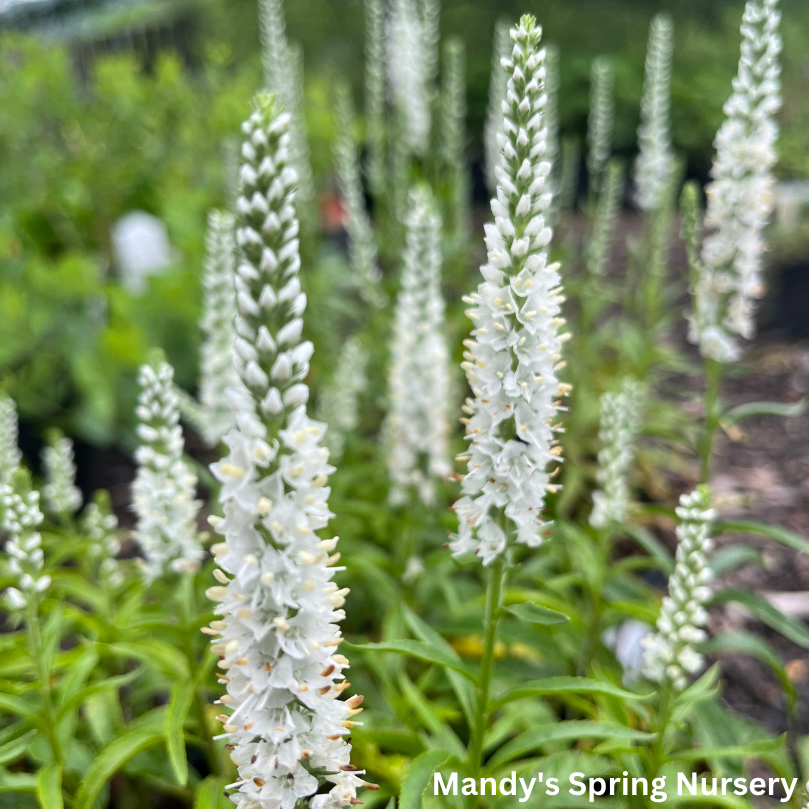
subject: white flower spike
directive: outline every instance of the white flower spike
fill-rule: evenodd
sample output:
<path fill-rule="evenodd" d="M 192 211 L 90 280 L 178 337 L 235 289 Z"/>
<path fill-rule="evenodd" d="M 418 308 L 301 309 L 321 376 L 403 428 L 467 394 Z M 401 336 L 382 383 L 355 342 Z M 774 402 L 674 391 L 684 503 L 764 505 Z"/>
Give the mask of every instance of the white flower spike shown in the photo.
<path fill-rule="evenodd" d="M 47 513 L 60 518 L 69 518 L 82 506 L 82 493 L 75 485 L 76 471 L 74 459 L 73 442 L 59 432 L 54 432 L 49 438 L 49 445 L 42 450 L 42 457 L 46 481 L 43 490 L 43 494 Z"/>
<path fill-rule="evenodd" d="M 205 271 L 202 282 L 204 298 L 201 326 L 205 336 L 201 351 L 200 382 L 200 420 L 204 441 L 211 447 L 216 446 L 234 422 L 234 414 L 228 403 L 227 390 L 239 384 L 239 378 L 234 366 L 235 314 L 236 310 L 234 278 L 235 264 L 235 240 L 233 215 L 213 210 L 208 217 Z"/>
<path fill-rule="evenodd" d="M 0 483 L 0 510 L 2 514 L 2 530 L 10 535 L 4 549 L 9 572 L 17 586 L 8 588 L 5 593 L 8 604 L 15 611 L 25 611 L 31 597 L 38 600 L 51 584 L 51 576 L 43 574 L 44 554 L 41 545 L 41 536 L 38 529 L 44 518 L 39 506 L 39 492 L 30 489 L 26 474 L 18 472 L 11 483 Z"/>
<path fill-rule="evenodd" d="M 694 311 L 690 318 L 690 340 L 698 345 L 703 356 L 721 362 L 733 362 L 741 357 L 740 337 L 749 341 L 754 335 L 756 306 L 764 291 L 761 275 L 763 253 L 766 247 L 762 234 L 770 219 L 773 207 L 773 173 L 778 127 L 775 116 L 781 104 L 778 56 L 782 47 L 778 29 L 780 18 L 776 0 L 748 0 L 743 17 L 741 54 L 732 94 L 724 108 L 726 118 L 715 139 L 716 154 L 711 172 L 712 180 L 706 190 L 708 200 L 705 223 L 708 234 L 704 240 L 696 285 L 692 291 Z"/>
<path fill-rule="evenodd" d="M 342 458 L 345 444 L 345 436 L 357 428 L 359 413 L 359 398 L 367 383 L 366 372 L 368 354 L 357 337 L 353 337 L 346 342 L 336 366 L 332 380 L 323 393 L 320 405 L 321 420 L 329 426 L 324 441 L 330 452 L 330 459 L 336 462 Z"/>
<path fill-rule="evenodd" d="M 368 149 L 367 172 L 370 189 L 376 197 L 384 191 L 386 175 L 386 166 L 385 143 L 386 139 L 385 106 L 386 83 L 385 60 L 386 43 L 385 39 L 384 0 L 365 0 L 365 112 L 367 124 L 367 141 Z"/>
<path fill-rule="evenodd" d="M 354 136 L 354 110 L 349 87 L 342 83 L 338 86 L 335 101 L 336 135 L 334 153 L 338 182 L 345 206 L 349 258 L 363 297 L 376 306 L 384 306 L 386 298 L 381 288 L 381 275 L 378 264 L 376 243 L 373 228 L 365 206 L 361 178 L 359 157 Z"/>
<path fill-rule="evenodd" d="M 388 75 L 394 102 L 405 127 L 405 139 L 412 153 L 422 155 L 427 148 L 431 129 L 431 111 L 430 72 L 435 73 L 431 58 L 426 51 L 429 44 L 425 35 L 424 24 L 415 0 L 392 0 L 388 21 Z"/>
<path fill-rule="evenodd" d="M 602 395 L 599 436 L 601 447 L 598 456 L 597 481 L 600 487 L 593 495 L 594 507 L 589 520 L 593 527 L 604 528 L 612 524 L 621 524 L 625 519 L 629 505 L 629 489 L 627 476 L 633 462 L 635 450 L 634 442 L 638 432 L 641 415 L 642 391 L 640 384 L 634 379 L 626 378 L 617 392 L 608 392 Z"/>
<path fill-rule="evenodd" d="M 82 529 L 91 542 L 89 555 L 96 561 L 99 578 L 102 583 L 114 588 L 120 586 L 124 578 L 118 564 L 117 557 L 121 547 L 118 531 L 118 520 L 111 509 L 107 492 L 98 492 L 93 501 L 86 506 L 82 515 Z"/>
<path fill-rule="evenodd" d="M 388 453 L 388 465 L 391 482 L 391 501 L 396 504 L 406 503 L 412 486 L 425 504 L 434 503 L 434 479 L 447 479 L 451 469 L 448 453 L 449 356 L 444 333 L 445 304 L 441 290 L 441 223 L 432 194 L 422 185 L 411 192 L 400 292 L 397 299 L 389 375 L 390 408 L 384 431 Z"/>
<path fill-rule="evenodd" d="M 670 17 L 661 13 L 653 19 L 650 29 L 645 69 L 645 80 L 641 106 L 641 123 L 638 130 L 639 153 L 635 166 L 635 184 L 637 205 L 642 211 L 651 212 L 659 209 L 664 202 L 674 166 L 674 157 L 671 143 L 670 120 L 670 92 L 673 45 L 673 24 Z"/>
<path fill-rule="evenodd" d="M 486 184 L 491 194 L 495 194 L 497 182 L 495 174 L 500 158 L 500 149 L 497 138 L 503 131 L 503 117 L 502 105 L 505 98 L 508 80 L 508 75 L 501 65 L 502 59 L 507 59 L 511 51 L 511 43 L 509 35 L 509 24 L 507 20 L 499 20 L 496 25 L 492 53 L 492 67 L 489 88 L 489 99 L 483 137 L 484 141 L 485 173 Z"/>
<path fill-rule="evenodd" d="M 455 504 L 460 530 L 450 546 L 456 555 L 472 550 L 487 566 L 513 541 L 537 548 L 548 525 L 543 519 L 546 492 L 557 490 L 550 480 L 549 465 L 560 461 L 558 411 L 569 386 L 559 381 L 562 345 L 569 335 L 559 333 L 562 297 L 558 264 L 550 264 L 548 250 L 553 235 L 545 220 L 552 200 L 546 183 L 551 166 L 545 159 L 546 135 L 544 124 L 544 51 L 539 49 L 542 29 L 527 15 L 510 32 L 513 50 L 502 66 L 509 74 L 504 110 L 504 131 L 499 138 L 501 157 L 497 172 L 497 193 L 491 204 L 495 222 L 486 226 L 487 262 L 481 269 L 483 280 L 475 294 L 466 299 L 471 304 L 467 313 L 474 325 L 463 363 L 474 397 L 466 402 L 466 437 L 470 445 L 462 459 L 469 463 L 462 485 L 463 497 Z"/>
<path fill-rule="evenodd" d="M 220 483 L 224 519 L 211 520 L 225 541 L 214 546 L 217 585 L 209 589 L 218 617 L 206 631 L 221 636 L 213 645 L 227 693 L 219 702 L 229 710 L 220 716 L 240 776 L 230 787 L 232 801 L 242 809 L 291 809 L 307 804 L 314 809 L 334 809 L 356 803 L 356 791 L 364 782 L 350 762 L 351 745 L 346 741 L 363 697 L 338 698 L 348 686 L 343 673 L 349 661 L 337 652 L 346 591 L 332 582 L 339 554 L 331 555 L 338 539 L 321 539 L 316 532 L 325 528 L 331 515 L 328 506 L 328 451 L 321 444 L 326 426 L 307 417 L 308 388 L 305 382 L 313 345 L 300 339 L 306 300 L 300 285 L 299 228 L 295 210 L 296 172 L 291 163 L 290 116 L 278 110 L 274 98 L 263 94 L 245 124 L 237 239 L 241 255 L 237 267 L 237 369 L 250 398 L 239 405 L 236 425 L 224 438 L 230 454 L 210 468 Z"/>
<path fill-rule="evenodd" d="M 714 545 L 711 535 L 712 524 L 717 514 L 711 506 L 711 494 L 707 486 L 702 486 L 692 492 L 682 496 L 676 512 L 680 522 L 676 530 L 678 541 L 675 569 L 669 580 L 669 593 L 664 599 L 655 632 L 644 639 L 644 656 L 643 673 L 649 679 L 658 683 L 669 682 L 676 690 L 682 690 L 687 684 L 689 677 L 698 673 L 705 662 L 693 647 L 707 638 L 704 628 L 707 622 L 706 604 L 711 595 L 710 582 L 713 575 L 707 562 Z"/>
<path fill-rule="evenodd" d="M 587 137 L 588 142 L 587 167 L 588 171 L 591 197 L 597 196 L 600 191 L 602 176 L 612 152 L 614 117 L 614 79 L 612 67 L 606 58 L 600 57 L 593 62 L 591 69 L 590 106 Z"/>
<path fill-rule="evenodd" d="M 0 483 L 9 483 L 13 475 L 20 466 L 22 457 L 18 444 L 18 416 L 14 400 L 4 394 L 0 394 Z"/>
<path fill-rule="evenodd" d="M 200 504 L 195 499 L 197 479 L 183 460 L 184 441 L 179 421 L 178 398 L 174 388 L 172 367 L 163 360 L 141 366 L 139 380 L 141 389 L 136 413 L 139 422 L 137 430 L 141 443 L 136 452 L 137 474 L 132 487 L 133 509 L 137 517 L 136 538 L 144 557 L 142 565 L 145 578 L 149 583 L 170 571 L 192 573 L 199 569 L 203 554 L 196 528 L 196 519 Z"/>

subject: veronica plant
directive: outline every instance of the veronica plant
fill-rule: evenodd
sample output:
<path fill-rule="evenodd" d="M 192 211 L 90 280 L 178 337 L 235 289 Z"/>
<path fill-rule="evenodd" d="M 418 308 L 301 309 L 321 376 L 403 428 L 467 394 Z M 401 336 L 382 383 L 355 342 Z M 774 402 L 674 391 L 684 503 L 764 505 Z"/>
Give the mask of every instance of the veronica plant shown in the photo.
<path fill-rule="evenodd" d="M 353 337 L 347 341 L 339 358 L 330 383 L 323 392 L 320 402 L 320 417 L 329 427 L 324 441 L 330 452 L 330 461 L 339 462 L 344 452 L 346 436 L 352 433 L 358 425 L 359 415 L 359 398 L 367 384 L 366 369 L 368 358 L 368 352 L 357 337 Z"/>
<path fill-rule="evenodd" d="M 657 15 L 651 23 L 646 60 L 644 89 L 641 106 L 641 122 L 638 132 L 639 155 L 635 164 L 635 194 L 638 207 L 645 212 L 655 211 L 663 204 L 674 166 L 670 127 L 670 98 L 671 66 L 673 51 L 673 23 L 667 15 Z"/>
<path fill-rule="evenodd" d="M 339 187 L 345 203 L 349 258 L 363 297 L 377 306 L 385 305 L 385 296 L 381 288 L 381 275 L 378 264 L 376 243 L 372 226 L 365 205 L 361 181 L 360 165 L 354 133 L 354 112 L 349 86 L 342 84 L 338 88 L 335 101 L 336 125 L 337 136 L 334 151 Z"/>
<path fill-rule="evenodd" d="M 614 119 L 614 77 L 612 68 L 607 58 L 601 57 L 594 61 L 591 68 L 590 91 L 590 108 L 587 137 L 588 142 L 587 165 L 589 176 L 590 199 L 594 201 L 597 197 L 601 187 L 601 179 L 612 151 Z"/>
<path fill-rule="evenodd" d="M 196 519 L 200 504 L 195 499 L 197 479 L 183 459 L 184 442 L 179 420 L 179 404 L 173 381 L 173 367 L 157 357 L 153 362 L 141 366 L 139 377 L 141 390 L 136 413 L 139 422 L 137 430 L 141 443 L 136 452 L 137 475 L 132 487 L 133 509 L 137 516 L 136 539 L 143 553 L 142 570 L 148 583 L 172 571 L 190 573 L 198 570 L 203 554 L 197 532 Z"/>
<path fill-rule="evenodd" d="M 42 457 L 45 474 L 45 483 L 43 492 L 47 512 L 61 521 L 69 520 L 82 505 L 82 494 L 75 484 L 76 470 L 72 441 L 58 431 L 53 431 L 49 436 L 49 445 L 43 449 Z"/>
<path fill-rule="evenodd" d="M 0 483 L 8 483 L 15 471 L 19 468 L 22 456 L 18 444 L 18 417 L 15 402 L 9 397 L 5 395 L 0 395 Z"/>
<path fill-rule="evenodd" d="M 300 339 L 307 297 L 301 292 L 298 274 L 300 263 L 295 196 L 297 175 L 292 163 L 290 116 L 280 110 L 272 96 L 262 95 L 242 129 L 248 149 L 243 152 L 237 240 L 241 255 L 237 267 L 237 369 L 249 395 L 225 441 L 230 453 L 211 469 L 222 485 L 220 497 L 226 516 L 215 527 L 226 541 L 214 547 L 219 584 L 207 592 L 217 603 L 211 634 L 222 636 L 213 644 L 226 694 L 218 701 L 230 711 L 220 717 L 240 776 L 231 786 L 233 802 L 244 809 L 268 809 L 304 801 L 314 809 L 351 805 L 363 780 L 350 762 L 351 745 L 346 741 L 362 698 L 338 699 L 347 686 L 343 673 L 349 661 L 337 651 L 346 592 L 332 582 L 339 554 L 330 555 L 338 539 L 321 539 L 316 533 L 328 524 L 328 450 L 320 446 L 326 426 L 307 417 L 305 382 L 313 345 Z"/>
<path fill-rule="evenodd" d="M 432 505 L 435 500 L 435 480 L 446 479 L 451 471 L 448 456 L 448 397 L 449 381 L 448 352 L 444 330 L 444 301 L 441 291 L 441 221 L 431 194 L 425 187 L 418 187 L 411 194 L 411 207 L 407 222 L 407 238 L 403 259 L 402 282 L 397 301 L 389 373 L 389 411 L 385 427 L 392 503 L 401 504 L 408 501 L 410 492 L 413 488 L 425 504 Z"/>
<path fill-rule="evenodd" d="M 208 218 L 205 271 L 202 279 L 204 298 L 201 326 L 205 336 L 201 351 L 200 378 L 200 404 L 199 419 L 203 437 L 209 447 L 218 444 L 233 422 L 234 416 L 228 402 L 227 391 L 238 384 L 239 380 L 235 372 L 233 354 L 235 306 L 234 272 L 235 252 L 234 222 L 232 215 L 212 210 Z"/>
<path fill-rule="evenodd" d="M 386 47 L 384 9 L 383 0 L 365 0 L 365 113 L 367 125 L 367 144 L 368 148 L 367 175 L 371 191 L 376 198 L 381 197 L 385 189 L 386 166 L 386 132 L 385 101 L 386 85 L 385 53 Z"/>
<path fill-rule="evenodd" d="M 489 87 L 489 97 L 484 132 L 484 167 L 487 187 L 493 195 L 496 191 L 496 179 L 495 172 L 500 156 L 500 148 L 497 140 L 503 129 L 503 116 L 502 105 L 505 98 L 508 76 L 501 66 L 501 61 L 509 56 L 511 49 L 508 21 L 501 19 L 496 23 L 492 54 L 492 66 Z"/>

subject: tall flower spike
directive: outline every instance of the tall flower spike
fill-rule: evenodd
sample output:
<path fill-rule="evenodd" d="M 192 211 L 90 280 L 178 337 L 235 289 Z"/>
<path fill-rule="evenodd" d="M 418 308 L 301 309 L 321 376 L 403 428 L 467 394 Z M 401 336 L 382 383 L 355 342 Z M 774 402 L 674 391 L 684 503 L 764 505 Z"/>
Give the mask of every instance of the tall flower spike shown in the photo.
<path fill-rule="evenodd" d="M 136 452 L 137 474 L 132 487 L 133 509 L 137 517 L 136 539 L 143 553 L 143 572 L 148 583 L 172 570 L 188 574 L 198 570 L 203 554 L 196 528 L 196 519 L 200 504 L 195 499 L 197 479 L 183 460 L 184 442 L 179 420 L 178 398 L 173 383 L 173 368 L 167 362 L 157 359 L 152 363 L 141 366 L 139 376 L 140 392 L 136 413 L 139 422 L 137 430 L 141 443 Z"/>
<path fill-rule="evenodd" d="M 451 469 L 448 457 L 448 426 L 449 358 L 444 331 L 444 301 L 441 289 L 441 223 L 431 193 L 424 187 L 417 187 L 411 194 L 400 292 L 397 299 L 389 375 L 390 408 L 385 428 L 392 503 L 401 504 L 407 502 L 409 489 L 414 488 L 425 504 L 434 503 L 434 479 L 447 479 Z"/>
<path fill-rule="evenodd" d="M 444 50 L 444 71 L 442 93 L 442 125 L 441 129 L 443 160 L 447 168 L 450 187 L 450 232 L 455 239 L 464 242 L 471 226 L 470 220 L 469 187 L 465 158 L 466 136 L 466 57 L 464 43 L 458 38 L 453 37 L 447 41 Z"/>
<path fill-rule="evenodd" d="M 467 313 L 474 325 L 463 364 L 474 395 L 466 404 L 468 453 L 460 459 L 468 461 L 468 472 L 462 482 L 463 497 L 454 505 L 459 519 L 459 534 L 450 545 L 455 554 L 473 550 L 487 565 L 501 553 L 512 540 L 536 548 L 547 525 L 543 518 L 546 491 L 554 491 L 547 466 L 560 460 L 561 448 L 555 435 L 561 428 L 555 420 L 569 386 L 559 381 L 562 344 L 569 335 L 559 335 L 562 297 L 558 264 L 549 263 L 548 248 L 553 235 L 545 220 L 552 199 L 546 183 L 551 166 L 544 158 L 546 143 L 543 114 L 546 99 L 543 89 L 544 51 L 538 49 L 542 30 L 529 15 L 509 32 L 513 47 L 511 57 L 502 62 L 509 75 L 504 111 L 504 133 L 499 136 L 501 159 L 497 171 L 497 193 L 491 204 L 495 222 L 486 226 L 487 263 L 480 268 L 484 279 L 475 294 L 466 299 L 471 305 Z"/>
<path fill-rule="evenodd" d="M 587 247 L 587 270 L 593 278 L 603 277 L 607 269 L 616 234 L 616 225 L 620 210 L 624 176 L 623 167 L 619 160 L 613 158 L 607 166 L 604 186 L 597 203 L 592 235 Z"/>
<path fill-rule="evenodd" d="M 76 471 L 74 459 L 73 442 L 58 431 L 53 431 L 49 437 L 49 445 L 43 449 L 42 455 L 45 477 L 43 492 L 46 510 L 49 514 L 61 518 L 70 518 L 82 506 L 82 493 L 75 485 Z"/>
<path fill-rule="evenodd" d="M 218 585 L 209 590 L 219 616 L 208 631 L 222 637 L 212 646 L 228 693 L 219 701 L 231 712 L 220 716 L 239 775 L 230 799 L 242 809 L 275 809 L 308 803 L 314 809 L 328 809 L 356 804 L 356 789 L 364 783 L 350 763 L 350 746 L 346 740 L 362 698 L 337 699 L 348 686 L 342 673 L 349 661 L 338 652 L 345 591 L 332 582 L 339 554 L 329 556 L 338 539 L 322 539 L 315 533 L 326 527 L 331 514 L 328 508 L 328 452 L 321 444 L 326 426 L 307 417 L 308 388 L 305 382 L 313 349 L 301 336 L 306 299 L 300 285 L 299 227 L 295 211 L 296 172 L 291 164 L 290 115 L 280 112 L 273 96 L 260 95 L 254 112 L 243 125 L 244 145 L 237 236 L 240 257 L 237 267 L 237 368 L 249 396 L 238 411 L 236 425 L 225 438 L 230 454 L 210 469 L 222 484 L 220 495 L 225 517 L 214 525 L 226 542 L 214 546 Z"/>
<path fill-rule="evenodd" d="M 354 134 L 354 111 L 349 87 L 342 83 L 338 86 L 335 100 L 336 136 L 334 151 L 339 187 L 345 203 L 349 258 L 363 297 L 377 306 L 384 306 L 385 296 L 380 287 L 381 278 L 377 258 L 377 249 L 370 219 L 366 210 L 361 181 L 360 166 Z"/>
<path fill-rule="evenodd" d="M 18 444 L 18 416 L 14 400 L 4 394 L 0 394 L 0 483 L 9 483 L 13 475 L 20 466 L 22 457 Z"/>
<path fill-rule="evenodd" d="M 675 569 L 669 580 L 669 593 L 664 599 L 655 632 L 644 639 L 645 654 L 643 672 L 646 677 L 655 682 L 669 682 L 676 690 L 682 690 L 687 684 L 689 676 L 697 674 L 703 666 L 703 657 L 692 648 L 706 639 L 707 615 L 705 605 L 712 594 L 709 585 L 713 574 L 708 565 L 708 559 L 714 544 L 711 538 L 712 523 L 716 518 L 716 512 L 711 506 L 711 495 L 708 487 L 702 486 L 694 491 L 681 497 L 676 513 L 680 521 L 676 531 L 678 540 Z"/>
<path fill-rule="evenodd" d="M 561 164 L 559 182 L 559 207 L 563 210 L 571 210 L 575 206 L 578 194 L 581 159 L 581 146 L 579 140 L 574 136 L 569 136 L 563 139 L 561 146 Z"/>
<path fill-rule="evenodd" d="M 421 56 L 424 65 L 423 72 L 427 85 L 428 99 L 432 102 L 434 95 L 434 89 L 439 69 L 440 17 L 441 5 L 439 0 L 418 0 L 418 11 L 421 22 L 422 43 Z"/>
<path fill-rule="evenodd" d="M 671 143 L 670 120 L 670 90 L 673 47 L 673 24 L 670 17 L 660 13 L 651 22 L 645 68 L 645 80 L 641 106 L 641 123 L 638 130 L 639 153 L 635 166 L 636 201 L 640 209 L 647 212 L 657 210 L 663 203 L 672 174 L 674 158 Z"/>
<path fill-rule="evenodd" d="M 629 505 L 629 488 L 627 476 L 632 464 L 635 452 L 634 441 L 639 429 L 642 401 L 642 392 L 640 384 L 635 379 L 625 378 L 618 392 L 606 392 L 601 398 L 600 428 L 599 435 L 601 447 L 598 456 L 597 482 L 601 488 L 593 493 L 594 507 L 590 517 L 591 526 L 603 529 L 613 523 L 620 524 L 625 520 Z"/>
<path fill-rule="evenodd" d="M 614 117 L 614 80 L 612 67 L 606 58 L 600 57 L 592 63 L 590 90 L 590 111 L 588 121 L 588 146 L 587 165 L 591 192 L 591 196 L 596 195 L 600 192 L 602 175 L 611 154 L 612 148 Z"/>
<path fill-rule="evenodd" d="M 383 0 L 365 0 L 365 112 L 367 124 L 367 141 L 368 149 L 367 172 L 370 189 L 376 197 L 384 192 L 386 169 L 385 144 L 386 136 L 385 113 L 385 47 L 386 49 Z"/>
<path fill-rule="evenodd" d="M 0 483 L 0 510 L 2 514 L 2 530 L 9 534 L 4 550 L 11 576 L 17 586 L 8 588 L 5 594 L 10 607 L 16 611 L 24 611 L 31 598 L 39 599 L 51 584 L 51 576 L 43 574 L 44 554 L 41 545 L 41 536 L 38 529 L 44 517 L 39 507 L 39 492 L 31 489 L 28 473 L 19 469 L 10 483 Z"/>
<path fill-rule="evenodd" d="M 233 345 L 235 338 L 234 320 L 236 311 L 234 279 L 235 263 L 235 240 L 233 215 L 211 210 L 208 217 L 205 270 L 202 282 L 204 297 L 201 325 L 205 337 L 201 351 L 200 382 L 201 425 L 204 439 L 209 446 L 217 445 L 234 421 L 233 411 L 228 402 L 227 391 L 240 383 L 235 369 Z"/>
<path fill-rule="evenodd" d="M 509 57 L 511 50 L 511 43 L 509 35 L 509 22 L 502 18 L 496 23 L 492 54 L 492 67 L 489 86 L 489 98 L 483 138 L 484 142 L 485 173 L 486 185 L 492 195 L 496 192 L 496 169 L 500 159 L 500 148 L 497 140 L 503 129 L 503 115 L 502 106 L 505 98 L 508 80 L 508 75 L 501 65 L 502 60 Z"/>
<path fill-rule="evenodd" d="M 554 207 L 559 208 L 557 199 L 559 188 L 561 149 L 559 137 L 559 114 L 558 105 L 560 84 L 559 49 L 554 45 L 548 45 L 546 49 L 545 72 L 545 91 L 547 98 L 544 114 L 544 125 L 547 131 L 546 144 L 546 159 L 551 165 L 551 176 L 553 180 L 551 189 L 554 195 Z"/>
<path fill-rule="evenodd" d="M 422 20 L 415 0 L 393 0 L 388 22 L 388 73 L 393 99 L 404 127 L 404 136 L 410 150 L 419 155 L 423 154 L 428 146 L 431 124 L 431 102 L 428 81 L 429 60 L 424 53 L 426 44 Z"/>
<path fill-rule="evenodd" d="M 693 293 L 693 311 L 689 339 L 698 345 L 703 356 L 722 362 L 736 361 L 743 353 L 738 337 L 748 340 L 754 336 L 756 303 L 765 291 L 761 276 L 763 252 L 766 248 L 763 233 L 773 210 L 773 169 L 776 161 L 775 146 L 779 132 L 775 116 L 780 106 L 779 56 L 781 45 L 778 29 L 780 18 L 776 0 L 748 0 L 743 16 L 741 54 L 731 97 L 724 106 L 725 118 L 715 140 L 716 153 L 711 173 L 712 180 L 706 190 L 708 200 L 705 223 L 708 234 L 703 242 L 700 271 Z"/>
<path fill-rule="evenodd" d="M 123 581 L 123 576 L 119 568 L 117 557 L 121 547 L 118 531 L 118 520 L 110 507 L 109 494 L 105 491 L 97 492 L 92 502 L 87 505 L 82 515 L 82 529 L 91 542 L 89 554 L 97 565 L 97 570 L 100 581 L 112 587 L 118 587 Z"/>
<path fill-rule="evenodd" d="M 359 397 L 365 388 L 367 380 L 365 371 L 367 366 L 368 354 L 356 336 L 347 341 L 336 366 L 332 380 L 323 393 L 320 403 L 320 417 L 328 426 L 325 442 L 330 451 L 330 460 L 337 462 L 342 458 L 346 435 L 356 429 L 358 422 Z"/>
<path fill-rule="evenodd" d="M 299 43 L 290 44 L 287 40 L 284 15 L 283 0 L 259 0 L 259 31 L 262 45 L 261 53 L 267 90 L 278 95 L 282 103 L 291 114 L 295 136 L 291 147 L 292 159 L 299 176 L 298 206 L 303 208 L 307 216 L 311 215 L 316 195 L 311 167 L 304 102 L 304 76 L 303 53 Z"/>

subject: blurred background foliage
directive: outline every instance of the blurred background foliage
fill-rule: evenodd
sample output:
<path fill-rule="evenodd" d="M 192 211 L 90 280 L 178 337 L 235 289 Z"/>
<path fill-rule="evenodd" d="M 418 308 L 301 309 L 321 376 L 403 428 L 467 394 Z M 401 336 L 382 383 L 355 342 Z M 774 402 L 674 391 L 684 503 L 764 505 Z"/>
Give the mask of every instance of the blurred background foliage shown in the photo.
<path fill-rule="evenodd" d="M 17 400 L 23 422 L 57 424 L 75 437 L 94 444 L 127 443 L 138 367 L 152 345 L 163 345 L 183 387 L 194 389 L 198 347 L 199 283 L 206 212 L 227 202 L 222 143 L 235 134 L 261 79 L 256 0 L 193 0 L 133 3 L 48 0 L 9 7 L 0 19 L 0 377 L 0 384 Z M 444 0 L 441 33 L 461 35 L 468 48 L 469 157 L 478 164 L 490 69 L 492 31 L 496 19 L 533 11 L 561 51 L 560 115 L 563 135 L 584 136 L 588 106 L 588 79 L 591 60 L 601 53 L 611 57 L 616 73 L 616 153 L 629 157 L 634 153 L 649 19 L 660 10 L 671 12 L 676 24 L 673 93 L 673 136 L 691 177 L 706 178 L 712 143 L 738 55 L 738 23 L 743 0 L 545 0 L 540 4 L 516 0 Z M 288 35 L 303 45 L 307 69 L 306 108 L 314 169 L 326 221 L 333 185 L 331 165 L 333 78 L 342 73 L 352 82 L 359 100 L 362 83 L 364 20 L 361 0 L 296 0 L 286 5 Z M 784 108 L 779 171 L 786 177 L 809 177 L 809 6 L 800 0 L 784 0 Z M 119 286 L 109 230 L 119 217 L 131 210 L 145 210 L 165 222 L 173 249 L 172 268 L 150 279 L 151 291 L 137 298 Z M 342 258 L 327 244 L 315 263 L 323 271 L 312 282 L 326 289 L 339 282 Z M 327 335 L 340 305 L 324 297 L 311 328 Z M 476 202 L 486 202 L 479 167 L 475 174 Z"/>

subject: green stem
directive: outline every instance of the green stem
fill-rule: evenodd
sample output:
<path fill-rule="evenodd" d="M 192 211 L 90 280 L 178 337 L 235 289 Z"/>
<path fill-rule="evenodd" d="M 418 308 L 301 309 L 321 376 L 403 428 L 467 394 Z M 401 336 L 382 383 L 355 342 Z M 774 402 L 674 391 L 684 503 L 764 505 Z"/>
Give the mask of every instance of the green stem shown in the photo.
<path fill-rule="evenodd" d="M 591 612 L 590 629 L 587 646 L 581 669 L 582 675 L 586 675 L 591 666 L 597 650 L 601 634 L 600 630 L 602 616 L 604 608 L 603 587 L 605 575 L 608 568 L 611 545 L 611 529 L 598 530 L 596 540 L 598 563 L 597 567 L 598 573 L 591 589 Z"/>
<path fill-rule="evenodd" d="M 665 735 L 671 720 L 673 708 L 671 688 L 668 684 L 664 684 L 660 692 L 660 701 L 657 728 L 657 735 L 651 753 L 649 773 L 650 778 L 654 777 L 665 762 L 664 747 Z"/>
<path fill-rule="evenodd" d="M 469 756 L 470 774 L 479 775 L 481 768 L 485 733 L 490 716 L 489 707 L 489 693 L 493 668 L 498 625 L 501 613 L 502 601 L 506 577 L 506 563 L 501 555 L 492 564 L 487 591 L 485 613 L 483 654 L 477 692 L 477 710 L 470 743 Z M 469 806 L 475 806 L 473 801 Z"/>
<path fill-rule="evenodd" d="M 706 389 L 705 406 L 705 431 L 700 446 L 700 483 L 708 483 L 710 478 L 714 435 L 719 426 L 720 421 L 719 414 L 719 396 L 721 387 L 723 367 L 721 363 L 714 360 L 706 359 L 705 364 Z"/>
<path fill-rule="evenodd" d="M 44 647 L 40 630 L 38 604 L 36 594 L 28 591 L 26 595 L 27 631 L 29 643 L 29 649 L 36 671 L 43 702 L 45 725 L 45 732 L 51 749 L 54 762 L 60 766 L 64 766 L 64 757 L 58 734 L 58 725 L 54 708 L 49 669 L 45 665 Z"/>

